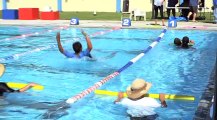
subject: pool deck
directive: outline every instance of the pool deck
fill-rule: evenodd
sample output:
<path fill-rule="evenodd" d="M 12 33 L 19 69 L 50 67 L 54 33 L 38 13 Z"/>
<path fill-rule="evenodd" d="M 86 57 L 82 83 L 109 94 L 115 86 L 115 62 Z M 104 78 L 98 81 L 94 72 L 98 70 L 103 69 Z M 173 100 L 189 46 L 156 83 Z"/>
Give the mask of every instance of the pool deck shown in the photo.
<path fill-rule="evenodd" d="M 160 25 L 150 25 L 155 22 L 153 21 L 131 21 L 131 26 L 127 27 L 129 26 L 122 27 L 122 21 L 112 21 L 94 20 L 80 20 L 79 23 L 79 25 L 72 25 L 70 26 L 77 27 L 81 27 L 79 28 L 86 27 L 100 27 L 109 28 L 113 27 L 132 28 L 144 28 L 159 29 L 163 27 Z M 20 25 L 25 26 L 23 25 L 32 26 L 69 26 L 70 22 L 70 20 L 4 20 L 0 19 L 0 25 Z M 168 28 L 171 29 L 187 29 L 204 30 L 217 30 L 217 24 L 210 23 L 194 22 L 178 22 L 176 28 Z M 161 21 L 159 21 L 157 22 L 161 24 Z M 166 26 L 167 25 L 167 21 L 165 21 Z"/>

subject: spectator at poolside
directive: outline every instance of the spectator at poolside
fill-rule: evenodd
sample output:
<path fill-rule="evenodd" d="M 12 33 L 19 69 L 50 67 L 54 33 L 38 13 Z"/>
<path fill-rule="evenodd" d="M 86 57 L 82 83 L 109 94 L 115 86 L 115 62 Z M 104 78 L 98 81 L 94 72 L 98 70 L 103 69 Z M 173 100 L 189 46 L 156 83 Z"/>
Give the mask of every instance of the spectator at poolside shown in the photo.
<path fill-rule="evenodd" d="M 39 85 L 35 83 L 30 83 L 24 87 L 18 90 L 15 90 L 11 88 L 4 82 L 0 82 L 0 97 L 3 96 L 4 93 L 21 92 L 23 92 L 33 87 Z M 5 68 L 6 67 L 2 64 L 0 64 L 0 77 L 4 74 Z"/>
<path fill-rule="evenodd" d="M 214 17 L 214 23 L 217 24 L 217 0 L 213 0 L 213 4 L 214 10 L 213 9 Z"/>
<path fill-rule="evenodd" d="M 118 103 L 128 108 L 127 113 L 130 115 L 131 119 L 138 119 L 136 118 L 142 119 L 147 118 L 145 119 L 152 117 L 156 117 L 156 112 L 155 114 L 154 109 L 161 106 L 162 107 L 167 107 L 167 105 L 165 101 L 165 96 L 164 94 L 160 94 L 159 97 L 161 104 L 160 104 L 154 99 L 149 97 L 145 97 L 145 95 L 151 87 L 151 83 L 149 83 L 142 79 L 137 79 L 132 82 L 132 83 L 126 90 L 127 98 L 124 98 L 124 94 L 123 92 L 119 92 L 118 94 L 118 98 L 113 102 Z"/>
<path fill-rule="evenodd" d="M 82 44 L 79 42 L 74 42 L 72 46 L 74 51 L 74 53 L 68 51 L 63 49 L 62 45 L 61 44 L 60 37 L 60 33 L 58 32 L 56 36 L 56 38 L 58 45 L 59 51 L 68 58 L 81 58 L 85 56 L 92 58 L 90 53 L 92 49 L 92 44 L 90 39 L 88 35 L 82 30 L 81 32 L 85 37 L 87 44 L 87 49 L 84 51 L 82 51 Z"/>
<path fill-rule="evenodd" d="M 178 0 L 168 0 L 168 7 L 175 7 L 175 6 L 178 2 Z M 177 16 L 176 15 L 175 8 L 167 8 L 167 15 L 169 19 L 170 15 L 170 11 L 172 10 L 173 17 Z"/>
<path fill-rule="evenodd" d="M 190 0 L 189 3 L 189 8 L 190 8 L 187 18 L 187 20 L 188 22 L 190 17 L 193 13 L 193 17 L 192 22 L 196 22 L 197 11 L 198 9 L 198 5 L 200 1 L 201 0 Z"/>
<path fill-rule="evenodd" d="M 154 9 L 155 13 L 154 11 L 155 15 L 155 25 L 157 25 L 158 9 L 160 10 L 160 16 L 162 17 L 160 17 L 162 20 L 162 26 L 165 26 L 164 21 L 163 8 L 163 2 L 166 0 L 154 0 Z"/>
<path fill-rule="evenodd" d="M 180 15 L 181 13 L 181 17 L 183 17 L 187 18 L 189 11 L 189 9 L 181 9 L 180 13 L 181 11 Z M 189 0 L 183 0 L 183 4 L 182 2 L 178 7 L 189 7 Z"/>

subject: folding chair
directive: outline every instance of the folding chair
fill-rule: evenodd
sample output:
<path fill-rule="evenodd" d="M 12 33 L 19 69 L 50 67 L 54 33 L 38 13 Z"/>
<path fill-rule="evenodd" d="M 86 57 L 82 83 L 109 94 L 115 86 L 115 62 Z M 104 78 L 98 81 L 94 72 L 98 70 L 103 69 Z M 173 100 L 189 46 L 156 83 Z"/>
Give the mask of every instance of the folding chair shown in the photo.
<path fill-rule="evenodd" d="M 138 10 L 140 9 L 136 9 L 133 11 L 133 15 L 135 22 L 137 19 L 137 17 L 143 17 L 145 22 L 146 20 L 146 12 L 144 11 Z"/>

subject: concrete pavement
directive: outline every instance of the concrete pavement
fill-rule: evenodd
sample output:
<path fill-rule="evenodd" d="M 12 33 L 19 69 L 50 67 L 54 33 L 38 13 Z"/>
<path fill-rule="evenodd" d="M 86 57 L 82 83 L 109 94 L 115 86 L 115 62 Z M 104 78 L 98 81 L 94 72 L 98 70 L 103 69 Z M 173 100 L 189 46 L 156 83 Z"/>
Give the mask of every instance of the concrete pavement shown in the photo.
<path fill-rule="evenodd" d="M 23 25 L 32 26 L 63 26 L 68 25 L 70 24 L 70 20 L 4 20 L 0 19 L 0 25 L 20 25 L 25 26 Z M 122 21 L 113 21 L 95 20 L 80 20 L 79 23 L 79 25 L 73 25 L 73 27 L 95 27 L 111 28 L 112 27 L 122 27 L 122 23 Z M 207 30 L 217 30 L 217 24 L 210 23 L 196 22 L 178 22 L 176 28 L 168 28 L 171 29 L 190 29 Z M 155 22 L 153 21 L 131 21 L 131 26 L 129 27 L 123 27 L 124 28 L 162 28 L 162 26 L 158 25 L 150 25 Z M 165 21 L 166 26 L 167 25 L 167 21 Z M 161 23 L 161 21 L 158 21 L 158 23 Z"/>

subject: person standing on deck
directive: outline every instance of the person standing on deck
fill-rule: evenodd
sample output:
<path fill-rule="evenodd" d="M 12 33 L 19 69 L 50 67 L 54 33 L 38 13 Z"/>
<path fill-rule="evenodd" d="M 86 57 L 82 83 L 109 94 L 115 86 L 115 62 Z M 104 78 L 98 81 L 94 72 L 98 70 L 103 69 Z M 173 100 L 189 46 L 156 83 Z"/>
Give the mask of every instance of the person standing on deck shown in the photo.
<path fill-rule="evenodd" d="M 163 8 L 163 2 L 166 0 L 154 0 L 154 9 L 155 13 L 154 11 L 155 15 L 155 25 L 157 25 L 158 9 L 160 10 L 160 14 L 162 21 L 162 26 L 165 26 L 164 21 Z"/>
<path fill-rule="evenodd" d="M 192 22 L 196 22 L 196 18 L 198 7 L 198 3 L 201 1 L 199 0 L 190 0 L 189 3 L 189 7 L 190 11 L 187 17 L 187 20 L 188 22 L 190 17 L 193 13 L 193 17 Z"/>

